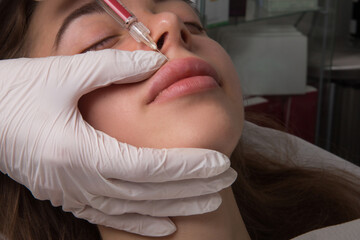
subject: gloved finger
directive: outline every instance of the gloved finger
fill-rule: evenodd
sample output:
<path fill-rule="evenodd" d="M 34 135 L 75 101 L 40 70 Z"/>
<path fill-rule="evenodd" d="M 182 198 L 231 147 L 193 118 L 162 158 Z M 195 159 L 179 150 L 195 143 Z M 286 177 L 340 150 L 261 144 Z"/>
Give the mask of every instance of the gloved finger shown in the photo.
<path fill-rule="evenodd" d="M 186 179 L 203 178 L 209 178 L 220 174 L 226 171 L 230 166 L 230 161 L 226 155 L 212 150 L 194 148 L 176 149 L 163 149 L 137 148 L 128 144 L 118 142 L 117 140 L 98 131 L 97 134 L 89 138 L 102 140 L 101 145 L 96 140 L 96 145 L 92 146 L 94 150 L 91 153 L 92 159 L 96 159 L 94 163 L 97 170 L 105 179 L 120 179 L 132 182 L 160 182 L 177 181 Z M 82 141 L 80 139 L 74 144 L 78 144 Z M 108 156 L 104 159 L 102 156 Z"/>
<path fill-rule="evenodd" d="M 121 180 L 111 179 L 101 179 L 105 182 L 100 182 L 92 181 L 93 187 L 91 190 L 92 196 L 101 196 L 120 199 L 141 201 L 148 200 L 160 200 L 184 198 L 194 197 L 218 192 L 225 188 L 230 186 L 236 179 L 237 175 L 236 171 L 231 168 L 225 172 L 217 176 L 206 179 L 207 178 L 197 179 L 190 179 L 177 181 L 158 183 L 143 183 L 125 182 Z"/>
<path fill-rule="evenodd" d="M 221 196 L 217 193 L 196 197 L 167 200 L 143 201 L 133 201 L 100 197 L 97 197 L 90 200 L 91 207 L 96 209 L 108 215 L 122 215 L 128 213 L 136 213 L 144 215 L 148 215 L 156 217 L 179 216 L 183 216 L 196 215 L 210 212 L 214 211 L 220 207 L 222 201 Z"/>
<path fill-rule="evenodd" d="M 85 219 L 91 223 L 101 225 L 128 232 L 146 236 L 159 237 L 170 235 L 176 231 L 176 227 L 174 223 L 168 218 L 160 218 L 142 215 L 136 214 L 127 214 L 115 216 L 107 215 L 95 209 L 86 206 L 83 210 L 74 211 L 73 213 L 77 218 Z"/>
<path fill-rule="evenodd" d="M 110 85 L 111 84 L 121 84 L 132 83 L 145 80 L 151 76 L 157 69 L 163 65 L 166 60 L 162 55 L 153 51 L 134 51 L 134 52 L 114 50 L 113 48 L 100 51 L 92 51 L 82 54 L 71 56 L 55 57 L 50 68 L 61 69 L 61 74 L 57 71 L 50 71 L 50 73 L 56 74 L 48 79 L 58 79 L 58 82 L 61 82 L 61 87 L 67 89 L 72 95 L 81 96 L 98 88 Z"/>

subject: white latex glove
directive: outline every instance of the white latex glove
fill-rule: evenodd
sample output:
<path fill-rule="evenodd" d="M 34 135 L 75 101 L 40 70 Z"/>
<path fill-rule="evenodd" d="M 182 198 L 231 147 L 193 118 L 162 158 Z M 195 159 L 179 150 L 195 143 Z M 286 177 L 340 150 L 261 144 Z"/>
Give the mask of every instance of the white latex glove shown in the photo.
<path fill-rule="evenodd" d="M 147 236 L 164 236 L 172 233 L 177 229 L 167 216 L 175 216 L 199 214 L 215 210 L 221 204 L 221 199 L 217 192 L 233 183 L 237 174 L 229 167 L 230 163 L 226 156 L 213 151 L 198 149 L 173 149 L 167 150 L 141 149 L 119 142 L 103 133 L 94 129 L 84 121 L 77 107 L 77 103 L 81 96 L 97 88 L 109 85 L 142 81 L 152 75 L 164 62 L 160 54 L 145 51 L 129 52 L 114 50 L 105 50 L 73 56 L 66 56 L 35 59 L 0 60 L 0 170 L 18 182 L 28 187 L 35 197 L 42 200 L 50 200 L 54 206 L 62 206 L 65 211 L 70 211 L 76 216 L 87 220 L 95 224 L 99 224 Z"/>

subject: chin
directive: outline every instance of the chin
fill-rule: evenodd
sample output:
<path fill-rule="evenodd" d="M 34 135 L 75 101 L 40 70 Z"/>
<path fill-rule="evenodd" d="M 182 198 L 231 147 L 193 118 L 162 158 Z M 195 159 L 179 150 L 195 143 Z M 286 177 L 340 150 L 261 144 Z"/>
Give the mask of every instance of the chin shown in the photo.
<path fill-rule="evenodd" d="M 158 149 L 167 148 L 196 148 L 209 149 L 217 151 L 222 153 L 230 157 L 236 146 L 240 138 L 242 129 L 239 124 L 238 127 L 229 129 L 223 128 L 221 130 L 218 128 L 212 128 L 212 130 L 199 128 L 189 127 L 185 130 L 181 131 L 173 131 L 172 133 L 165 135 L 158 135 L 155 137 L 153 137 L 151 142 L 145 141 L 147 142 L 142 141 L 138 142 L 136 141 L 132 142 L 126 141 L 132 145 L 139 147 L 158 148 Z"/>
<path fill-rule="evenodd" d="M 157 126 L 162 126 L 159 128 L 151 128 L 147 136 L 142 135 L 142 138 L 133 139 L 132 144 L 140 147 L 163 148 L 200 148 L 218 151 L 228 156 L 232 154 L 241 136 L 243 125 L 243 112 L 237 108 L 232 104 L 217 100 L 215 101 L 206 101 L 189 104 L 182 102 L 182 107 L 174 108 L 176 111 L 167 110 L 167 118 L 163 117 L 160 121 L 155 121 Z"/>
<path fill-rule="evenodd" d="M 234 150 L 240 138 L 242 131 L 242 126 L 239 121 L 236 124 L 225 117 L 218 116 L 216 117 L 212 117 L 211 122 L 209 121 L 207 122 L 199 120 L 198 122 L 192 122 L 192 125 L 185 128 L 181 128 L 181 130 L 178 134 L 179 136 L 176 141 L 174 140 L 173 147 L 200 148 L 215 150 L 220 152 L 228 156 L 230 156 Z"/>
<path fill-rule="evenodd" d="M 213 135 L 206 134 L 194 136 L 193 138 L 186 139 L 183 143 L 179 143 L 173 146 L 173 147 L 177 147 L 181 146 L 185 148 L 196 148 L 209 149 L 217 151 L 222 153 L 229 157 L 231 156 L 240 138 L 240 132 L 239 130 L 237 135 L 236 132 L 232 131 L 233 132 L 223 132 L 223 134 L 219 135 L 211 134 Z"/>

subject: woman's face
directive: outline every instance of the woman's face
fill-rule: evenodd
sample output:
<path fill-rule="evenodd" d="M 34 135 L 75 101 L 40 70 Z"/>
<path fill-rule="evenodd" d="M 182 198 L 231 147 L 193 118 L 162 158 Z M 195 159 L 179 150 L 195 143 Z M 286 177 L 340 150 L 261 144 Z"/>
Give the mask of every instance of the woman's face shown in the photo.
<path fill-rule="evenodd" d="M 158 43 L 161 51 L 170 60 L 152 77 L 137 84 L 114 85 L 94 91 L 81 98 L 79 107 L 85 120 L 94 127 L 124 142 L 140 147 L 166 148 L 181 147 L 189 147 L 213 149 L 230 155 L 237 143 L 242 132 L 243 112 L 241 90 L 236 72 L 230 59 L 222 47 L 208 37 L 202 28 L 197 14 L 184 0 L 121 0 L 150 30 L 152 38 Z M 147 46 L 134 40 L 109 16 L 98 8 L 94 0 L 52 0 L 40 3 L 34 14 L 30 29 L 31 47 L 31 57 L 39 57 L 53 55 L 73 55 L 92 50 L 100 50 L 108 48 L 131 51 L 138 50 L 150 50 Z M 168 87 L 169 83 L 157 88 L 170 80 L 175 83 Z"/>

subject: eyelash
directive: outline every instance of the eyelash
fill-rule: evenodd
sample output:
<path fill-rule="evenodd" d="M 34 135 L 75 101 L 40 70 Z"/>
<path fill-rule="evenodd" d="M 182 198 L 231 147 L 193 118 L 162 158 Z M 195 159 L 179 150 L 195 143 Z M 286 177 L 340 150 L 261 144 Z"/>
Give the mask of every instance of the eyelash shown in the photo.
<path fill-rule="evenodd" d="M 184 24 L 187 26 L 195 27 L 197 31 L 200 31 L 196 33 L 193 33 L 190 28 L 189 31 L 194 34 L 206 32 L 206 29 L 201 25 L 195 22 L 185 22 Z"/>
<path fill-rule="evenodd" d="M 118 36 L 111 36 L 107 37 L 94 44 L 88 48 L 81 52 L 84 53 L 90 51 L 96 51 L 97 49 L 97 48 L 101 47 L 101 49 L 104 49 L 112 46 L 106 46 L 106 44 L 112 40 L 116 41 L 115 40 L 114 38 Z M 199 24 L 195 22 L 186 22 L 184 23 L 188 28 L 189 32 L 193 34 L 200 34 L 206 31 L 206 29 Z M 194 30 L 190 28 L 189 27 L 193 27 L 197 30 L 196 31 L 192 31 Z"/>
<path fill-rule="evenodd" d="M 108 42 L 114 41 L 114 44 L 113 43 L 112 46 L 116 44 L 115 43 L 115 40 L 117 43 L 117 40 L 115 38 L 119 36 L 115 35 L 114 36 L 110 36 L 103 39 L 99 41 L 91 46 L 87 48 L 83 51 L 81 52 L 84 53 L 88 51 L 96 51 L 97 49 L 97 48 L 101 47 L 101 49 L 103 49 L 111 47 L 111 46 L 107 46 L 106 46 Z"/>

